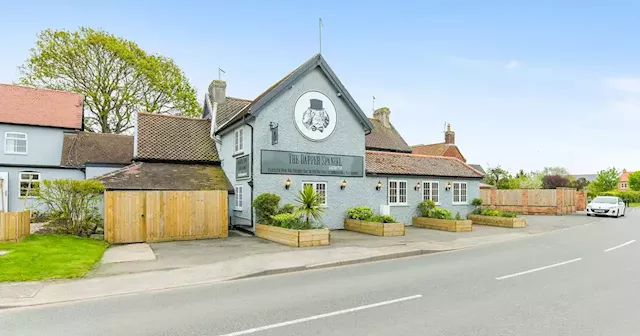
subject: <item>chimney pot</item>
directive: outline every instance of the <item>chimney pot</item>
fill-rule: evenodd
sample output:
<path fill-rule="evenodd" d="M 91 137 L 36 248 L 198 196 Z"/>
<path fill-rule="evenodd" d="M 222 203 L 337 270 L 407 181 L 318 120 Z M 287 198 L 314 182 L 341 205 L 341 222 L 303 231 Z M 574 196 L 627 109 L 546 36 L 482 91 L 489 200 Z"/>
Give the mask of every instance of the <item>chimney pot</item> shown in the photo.
<path fill-rule="evenodd" d="M 390 128 L 391 127 L 390 120 L 390 109 L 387 107 L 382 107 L 380 108 L 375 110 L 373 114 L 374 118 L 378 120 L 382 123 L 384 127 Z"/>
<path fill-rule="evenodd" d="M 227 85 L 225 81 L 219 80 L 213 80 L 210 85 L 208 89 L 211 101 L 214 102 L 221 104 L 225 103 L 226 99 L 226 87 Z"/>
<path fill-rule="evenodd" d="M 455 132 L 453 131 L 451 131 L 451 127 L 450 124 L 447 124 L 447 130 L 445 133 L 445 144 L 450 145 L 455 145 Z"/>

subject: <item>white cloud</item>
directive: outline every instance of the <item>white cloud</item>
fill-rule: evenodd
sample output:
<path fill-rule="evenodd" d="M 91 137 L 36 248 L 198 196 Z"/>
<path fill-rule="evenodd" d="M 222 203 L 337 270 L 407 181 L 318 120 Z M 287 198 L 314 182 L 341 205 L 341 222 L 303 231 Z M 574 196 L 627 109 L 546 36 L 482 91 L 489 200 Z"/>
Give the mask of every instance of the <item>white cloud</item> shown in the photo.
<path fill-rule="evenodd" d="M 605 80 L 605 86 L 609 88 L 627 93 L 640 93 L 640 78 L 634 77 L 618 77 L 616 78 L 610 78 Z"/>
<path fill-rule="evenodd" d="M 505 64 L 504 67 L 504 68 L 509 70 L 514 69 L 520 66 L 521 64 L 519 61 L 515 60 L 511 60 Z"/>

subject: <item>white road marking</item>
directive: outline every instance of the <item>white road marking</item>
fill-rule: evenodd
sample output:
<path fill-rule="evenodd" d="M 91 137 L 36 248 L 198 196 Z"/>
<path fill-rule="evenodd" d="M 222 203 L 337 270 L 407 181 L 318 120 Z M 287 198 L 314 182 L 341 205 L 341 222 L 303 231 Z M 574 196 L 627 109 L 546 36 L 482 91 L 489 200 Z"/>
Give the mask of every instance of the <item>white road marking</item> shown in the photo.
<path fill-rule="evenodd" d="M 521 272 L 504 276 L 500 277 L 497 277 L 496 280 L 501 280 L 518 276 L 543 270 L 563 265 L 575 262 L 582 260 L 582 258 L 578 258 L 570 260 L 542 267 Z"/>
<path fill-rule="evenodd" d="M 291 325 L 310 321 L 334 316 L 358 311 L 392 304 L 415 299 L 421 298 L 423 295 L 414 295 L 410 296 L 381 302 L 357 307 L 347 309 L 323 314 L 308 317 L 284 322 L 264 326 L 245 330 L 222 335 L 219 336 L 235 336 L 251 334 L 261 331 L 282 327 Z"/>
<path fill-rule="evenodd" d="M 633 240 L 626 242 L 622 244 L 612 247 L 608 249 L 604 250 L 604 252 L 608 252 L 625 246 L 633 243 L 637 241 L 636 240 Z"/>

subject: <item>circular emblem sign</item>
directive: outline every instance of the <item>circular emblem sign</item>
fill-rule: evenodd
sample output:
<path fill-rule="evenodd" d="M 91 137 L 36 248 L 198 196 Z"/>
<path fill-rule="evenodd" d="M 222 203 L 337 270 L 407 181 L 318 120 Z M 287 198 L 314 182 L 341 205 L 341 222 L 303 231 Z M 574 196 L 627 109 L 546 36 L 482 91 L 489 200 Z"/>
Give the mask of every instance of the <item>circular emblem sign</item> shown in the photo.
<path fill-rule="evenodd" d="M 318 141 L 322 141 L 331 135 L 336 126 L 337 119 L 335 107 L 329 98 L 322 93 L 315 91 L 307 92 L 300 96 L 295 105 L 294 116 L 295 124 L 302 135 L 311 140 Z"/>

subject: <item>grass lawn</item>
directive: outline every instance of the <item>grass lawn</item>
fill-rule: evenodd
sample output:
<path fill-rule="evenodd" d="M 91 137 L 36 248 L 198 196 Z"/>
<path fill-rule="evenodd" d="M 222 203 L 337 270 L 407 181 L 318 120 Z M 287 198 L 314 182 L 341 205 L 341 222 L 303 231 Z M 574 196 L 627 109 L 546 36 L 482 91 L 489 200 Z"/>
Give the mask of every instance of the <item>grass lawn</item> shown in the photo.
<path fill-rule="evenodd" d="M 640 207 L 640 203 L 630 203 L 630 207 Z"/>
<path fill-rule="evenodd" d="M 15 243 L 0 243 L 0 250 L 10 250 L 8 254 L 0 257 L 0 282 L 13 281 L 25 281 L 80 277 L 90 270 L 95 263 L 100 260 L 108 245 L 106 242 L 66 235 L 30 235 Z"/>

